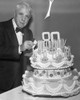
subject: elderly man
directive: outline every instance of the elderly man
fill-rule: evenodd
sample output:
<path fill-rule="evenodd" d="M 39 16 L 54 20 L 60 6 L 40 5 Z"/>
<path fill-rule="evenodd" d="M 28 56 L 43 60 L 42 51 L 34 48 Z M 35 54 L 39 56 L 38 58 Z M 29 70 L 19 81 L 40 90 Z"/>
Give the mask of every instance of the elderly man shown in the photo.
<path fill-rule="evenodd" d="M 31 8 L 29 4 L 23 1 L 22 1 L 18 3 L 15 10 L 14 16 L 15 17 L 9 20 L 4 22 L 0 22 L 0 91 L 4 92 L 5 91 L 9 90 L 20 85 L 21 84 L 22 76 L 24 68 L 23 68 L 24 55 L 23 55 L 25 52 L 30 53 L 31 49 L 33 45 L 33 36 L 32 32 L 29 28 L 29 22 L 32 17 L 31 12 Z M 28 56 L 26 60 L 29 66 L 29 62 L 30 63 L 28 58 L 29 58 Z"/>

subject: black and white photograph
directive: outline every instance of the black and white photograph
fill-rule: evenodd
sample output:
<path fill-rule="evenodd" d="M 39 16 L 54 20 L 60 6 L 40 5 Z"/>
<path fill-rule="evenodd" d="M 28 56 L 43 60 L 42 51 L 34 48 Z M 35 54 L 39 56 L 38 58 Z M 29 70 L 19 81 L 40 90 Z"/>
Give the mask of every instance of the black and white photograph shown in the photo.
<path fill-rule="evenodd" d="M 80 0 L 0 0 L 0 100 L 80 100 Z"/>

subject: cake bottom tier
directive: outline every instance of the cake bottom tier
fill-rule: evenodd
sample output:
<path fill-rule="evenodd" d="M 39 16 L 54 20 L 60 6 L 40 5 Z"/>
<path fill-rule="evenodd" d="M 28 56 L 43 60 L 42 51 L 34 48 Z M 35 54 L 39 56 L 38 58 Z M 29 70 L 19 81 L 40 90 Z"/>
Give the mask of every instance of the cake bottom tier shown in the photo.
<path fill-rule="evenodd" d="M 56 79 L 51 80 L 53 79 L 49 80 L 51 79 L 44 80 L 46 79 L 41 80 L 43 79 L 40 79 L 33 77 L 33 73 L 29 72 L 25 73 L 23 76 L 23 91 L 27 92 L 35 96 L 35 95 L 40 96 L 60 96 L 67 97 L 75 95 L 79 93 L 80 93 L 80 73 L 78 73 L 75 69 L 73 72 L 72 70 L 72 75 L 66 78 Z"/>

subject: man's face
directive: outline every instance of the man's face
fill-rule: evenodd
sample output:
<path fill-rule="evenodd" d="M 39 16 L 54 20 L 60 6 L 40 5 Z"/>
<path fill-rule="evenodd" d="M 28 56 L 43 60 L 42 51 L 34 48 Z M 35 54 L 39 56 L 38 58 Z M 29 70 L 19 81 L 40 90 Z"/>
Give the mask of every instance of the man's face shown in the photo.
<path fill-rule="evenodd" d="M 15 16 L 15 21 L 18 27 L 21 28 L 25 27 L 27 25 L 30 18 L 29 14 L 30 16 L 30 14 L 28 10 L 24 7 L 25 8 L 21 8 L 16 11 Z"/>

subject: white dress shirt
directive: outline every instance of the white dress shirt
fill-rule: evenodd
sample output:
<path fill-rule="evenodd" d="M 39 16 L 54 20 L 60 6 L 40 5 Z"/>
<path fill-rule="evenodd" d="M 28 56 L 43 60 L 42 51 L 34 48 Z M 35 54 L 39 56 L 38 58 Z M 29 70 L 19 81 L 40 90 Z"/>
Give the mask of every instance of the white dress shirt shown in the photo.
<path fill-rule="evenodd" d="M 21 32 L 17 32 L 16 34 L 16 28 L 17 26 L 13 18 L 12 21 L 15 32 L 18 42 L 19 46 L 19 52 L 21 55 L 20 49 L 20 45 L 22 45 L 23 39 L 23 33 Z"/>

